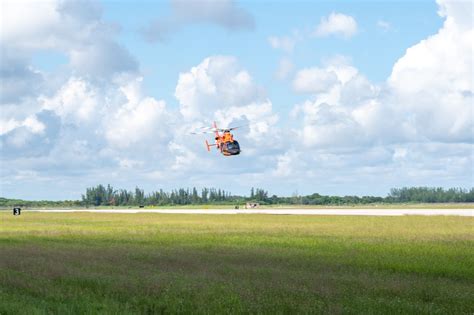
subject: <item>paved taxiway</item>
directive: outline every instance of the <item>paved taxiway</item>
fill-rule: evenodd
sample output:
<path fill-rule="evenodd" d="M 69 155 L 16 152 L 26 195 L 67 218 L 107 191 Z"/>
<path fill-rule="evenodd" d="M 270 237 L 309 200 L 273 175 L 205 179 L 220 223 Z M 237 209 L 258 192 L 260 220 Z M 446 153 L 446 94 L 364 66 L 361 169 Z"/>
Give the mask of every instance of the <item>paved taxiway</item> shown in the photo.
<path fill-rule="evenodd" d="M 290 209 L 106 209 L 50 209 L 24 210 L 27 212 L 47 212 L 58 213 L 79 212 L 102 213 L 162 213 L 185 214 L 261 214 L 284 215 L 334 215 L 357 216 L 393 216 L 416 215 L 432 216 L 436 215 L 449 216 L 459 216 L 474 217 L 474 209 L 386 209 L 376 209 L 372 208 L 362 209 L 300 209 L 292 208 Z"/>

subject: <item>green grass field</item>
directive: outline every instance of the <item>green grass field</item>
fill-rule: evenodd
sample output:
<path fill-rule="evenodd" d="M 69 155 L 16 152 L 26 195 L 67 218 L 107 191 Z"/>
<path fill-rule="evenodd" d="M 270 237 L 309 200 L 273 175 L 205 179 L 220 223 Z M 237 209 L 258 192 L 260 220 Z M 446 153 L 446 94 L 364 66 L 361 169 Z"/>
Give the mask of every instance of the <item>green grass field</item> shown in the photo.
<path fill-rule="evenodd" d="M 0 215 L 0 314 L 49 314 L 212 313 L 261 313 L 400 314 L 473 314 L 474 308 L 474 219 L 463 217 L 384 217 L 219 215 L 59 213 L 25 213 L 17 218 L 3 211 Z"/>

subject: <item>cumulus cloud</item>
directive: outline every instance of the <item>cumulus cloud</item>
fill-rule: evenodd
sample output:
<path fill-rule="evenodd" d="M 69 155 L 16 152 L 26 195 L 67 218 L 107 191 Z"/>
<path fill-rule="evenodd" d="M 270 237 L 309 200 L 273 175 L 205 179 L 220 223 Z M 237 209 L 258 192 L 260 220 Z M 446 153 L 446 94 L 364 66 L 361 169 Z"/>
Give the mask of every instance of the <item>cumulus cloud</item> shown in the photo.
<path fill-rule="evenodd" d="M 54 96 L 50 97 L 40 96 L 39 100 L 43 105 L 43 109 L 49 110 L 53 111 L 66 122 L 78 125 L 82 123 L 87 122 L 95 118 L 104 114 L 101 107 L 103 100 L 100 90 L 85 80 L 77 77 L 71 77 L 56 93 Z"/>
<path fill-rule="evenodd" d="M 110 118 L 106 124 L 106 130 L 105 135 L 107 140 L 114 146 L 120 148 L 125 148 L 137 142 L 142 142 L 146 147 L 150 142 L 161 143 L 166 143 L 170 136 L 169 123 L 172 119 L 166 108 L 165 101 L 158 101 L 151 97 L 145 97 L 140 90 L 142 78 L 138 78 L 124 86 L 120 87 L 121 91 L 126 95 L 127 102 L 121 106 L 118 110 L 111 114 Z"/>
<path fill-rule="evenodd" d="M 338 36 L 345 38 L 349 38 L 353 36 L 357 33 L 357 23 L 355 19 L 351 16 L 340 13 L 333 12 L 327 17 L 322 17 L 320 22 L 317 26 L 313 33 L 314 36 L 319 37 L 325 37 L 333 35 Z"/>
<path fill-rule="evenodd" d="M 247 11 L 238 6 L 233 0 L 209 0 L 199 1 L 171 0 L 172 15 L 160 18 L 153 21 L 146 27 L 142 31 L 144 38 L 151 42 L 163 41 L 167 39 L 171 34 L 188 25 L 199 24 L 211 24 L 219 26 L 229 31 L 248 30 L 252 30 L 255 26 L 255 22 L 253 16 Z"/>
<path fill-rule="evenodd" d="M 468 2 L 458 2 L 440 1 L 440 12 L 446 19 L 442 28 L 434 35 L 409 48 L 404 55 L 395 63 L 388 81 L 389 86 L 401 107 L 412 116 L 418 127 L 429 139 L 445 141 L 463 141 L 472 142 L 474 132 L 473 99 L 474 88 L 473 81 L 473 70 L 472 39 L 474 35 L 472 24 L 472 17 Z"/>
<path fill-rule="evenodd" d="M 76 137 L 81 137 L 85 140 L 97 141 L 96 137 L 103 137 L 103 145 L 112 149 L 134 148 L 136 150 L 140 148 L 147 148 L 150 142 L 154 142 L 156 148 L 166 145 L 166 141 L 170 139 L 169 123 L 173 120 L 167 110 L 165 102 L 154 98 L 145 96 L 142 90 L 142 77 L 126 76 L 117 79 L 106 86 L 97 86 L 82 78 L 71 77 L 54 95 L 47 97 L 42 95 L 39 99 L 43 109 L 52 111 L 62 120 L 63 124 L 74 126 Z"/>
<path fill-rule="evenodd" d="M 24 150 L 44 140 L 49 143 L 45 148 L 51 149 L 52 131 L 56 132 L 58 128 L 46 128 L 47 132 L 39 135 L 22 123 L 47 112 L 53 113 L 54 117 L 49 119 L 55 126 L 58 117 L 65 126 L 69 124 L 79 126 L 83 123 L 92 121 L 103 113 L 105 104 L 103 91 L 108 90 L 109 81 L 125 73 L 137 75 L 138 67 L 133 57 L 116 42 L 117 31 L 113 25 L 104 22 L 101 17 L 102 11 L 97 3 L 90 1 L 73 2 L 69 1 L 2 1 L 2 26 L 0 30 L 0 43 L 2 47 L 2 57 L 0 61 L 0 95 L 1 117 L 3 121 L 9 121 L 8 127 L 15 126 L 16 130 L 10 130 L 3 140 L 4 146 L 16 138 L 15 143 Z M 39 53 L 51 53 L 59 53 L 69 58 L 69 64 L 60 71 L 48 73 L 35 68 L 32 64 L 33 57 Z M 22 150 L 16 150 L 17 154 L 22 154 Z M 13 120 L 19 123 L 12 124 Z"/>
<path fill-rule="evenodd" d="M 41 105 L 35 99 L 46 92 L 50 92 L 57 88 L 57 82 L 67 79 L 67 70 L 80 77 L 87 77 L 94 80 L 111 80 L 116 76 L 126 73 L 137 73 L 138 67 L 134 59 L 127 50 L 118 44 L 115 38 L 117 34 L 116 28 L 111 24 L 105 23 L 101 17 L 102 12 L 100 7 L 97 3 L 89 1 L 74 2 L 68 1 L 46 1 L 36 2 L 7 0 L 2 2 L 2 28 L 0 28 L 0 42 L 2 46 L 1 73 L 1 101 L 3 105 L 23 105 L 17 107 L 26 107 L 26 103 L 35 104 L 37 111 Z M 44 73 L 33 67 L 31 60 L 33 56 L 40 52 L 60 52 L 69 58 L 69 64 L 67 69 L 61 73 Z M 44 76 L 48 76 L 47 82 Z"/>
<path fill-rule="evenodd" d="M 276 165 L 274 169 L 271 173 L 271 175 L 277 178 L 281 177 L 283 178 L 294 177 L 298 176 L 301 170 L 307 167 L 307 165 L 301 155 L 301 152 L 293 151 L 289 151 L 284 153 L 277 156 L 276 161 Z"/>
<path fill-rule="evenodd" d="M 40 133 L 44 133 L 45 125 L 39 121 L 38 120 L 36 116 L 30 116 L 21 122 L 17 122 L 13 120 L 8 121 L 11 122 L 10 126 L 9 127 L 7 122 L 6 127 L 1 129 L 5 129 L 7 130 L 0 131 L 1 134 L 3 134 L 20 126 L 26 127 L 27 129 L 31 130 L 31 132 L 36 134 Z"/>
<path fill-rule="evenodd" d="M 338 82 L 338 78 L 335 72 L 330 70 L 315 67 L 298 71 L 295 78 L 293 82 L 294 91 L 306 93 L 311 92 L 315 93 L 322 92 L 327 90 L 331 87 L 337 82 Z"/>
<path fill-rule="evenodd" d="M 447 16 L 443 27 L 434 35 L 407 49 L 406 53 L 395 64 L 386 85 L 377 86 L 371 83 L 352 66 L 345 64 L 331 65 L 300 70 L 292 83 L 296 91 L 314 94 L 313 99 L 295 107 L 294 113 L 299 112 L 309 117 L 306 121 L 319 121 L 330 113 L 337 113 L 347 128 L 340 128 L 341 122 L 331 123 L 329 129 L 337 127 L 339 131 L 346 130 L 345 134 L 355 133 L 372 141 L 413 141 L 472 142 L 474 131 L 472 96 L 474 91 L 472 72 L 473 65 L 472 46 L 473 28 L 469 22 L 470 13 L 462 8 L 465 4 L 456 5 L 450 2 L 440 3 L 440 13 Z M 387 121 L 383 125 L 377 121 Z M 323 130 L 318 130 L 319 134 L 324 134 Z M 382 134 L 383 138 L 373 138 Z M 321 143 L 320 141 L 306 143 Z M 387 127 L 392 127 L 388 132 Z"/>
<path fill-rule="evenodd" d="M 249 72 L 239 66 L 236 58 L 229 56 L 214 56 L 205 59 L 198 65 L 192 68 L 187 72 L 181 73 L 176 87 L 175 94 L 180 103 L 180 111 L 184 118 L 188 120 L 199 119 L 204 119 L 218 110 L 233 107 L 244 106 L 256 100 L 263 100 L 264 90 L 255 83 Z"/>
<path fill-rule="evenodd" d="M 111 79 L 115 74 L 130 72 L 136 72 L 138 69 L 138 64 L 126 49 L 114 41 L 107 40 L 82 47 L 75 48 L 69 51 L 70 64 L 77 75 L 97 77 L 103 79 Z"/>
<path fill-rule="evenodd" d="M 2 27 L 0 31 L 0 42 L 2 47 L 1 70 L 0 138 L 1 160 L 0 176 L 4 179 L 11 178 L 29 182 L 46 178 L 90 177 L 92 183 L 97 181 L 101 169 L 111 177 L 120 169 L 127 169 L 124 165 L 146 168 L 166 163 L 167 143 L 171 138 L 167 123 L 171 121 L 164 102 L 144 95 L 141 91 L 141 77 L 138 72 L 138 65 L 133 57 L 116 39 L 118 30 L 115 25 L 102 21 L 102 11 L 98 3 L 90 1 L 44 1 L 40 2 L 18 1 L 2 1 Z M 39 53 L 63 53 L 70 63 L 58 71 L 44 72 L 34 68 L 32 58 Z M 143 163 L 123 162 L 145 156 L 144 151 L 150 159 Z M 38 174 L 27 181 L 20 170 L 27 170 L 27 174 Z"/>
<path fill-rule="evenodd" d="M 29 65 L 26 59 L 8 52 L 5 49 L 2 54 L 0 65 L 0 74 L 1 78 L 0 89 L 0 104 L 16 103 L 27 97 L 31 96 L 38 92 L 44 82 L 43 76 L 40 72 Z"/>
<path fill-rule="evenodd" d="M 5 121 L 5 117 L 0 117 L 0 144 L 1 160 L 8 159 L 16 160 L 20 157 L 40 156 L 48 153 L 54 145 L 59 133 L 60 120 L 52 111 L 41 111 L 28 116 L 21 120 L 10 118 Z"/>
<path fill-rule="evenodd" d="M 22 56 L 23 65 L 17 65 L 17 67 L 26 67 L 32 54 L 41 51 L 57 51 L 63 53 L 69 57 L 72 70 L 81 75 L 90 75 L 98 77 L 111 76 L 123 72 L 136 72 L 138 68 L 137 63 L 127 50 L 116 42 L 114 38 L 118 33 L 115 25 L 106 23 L 101 19 L 102 11 L 97 3 L 90 1 L 75 2 L 71 1 L 43 1 L 39 2 L 21 1 L 8 1 L 2 2 L 2 28 L 0 28 L 0 41 L 2 45 L 2 52 L 10 59 L 14 56 Z"/>
<path fill-rule="evenodd" d="M 358 181 L 375 179 L 383 173 L 385 185 L 420 185 L 441 183 L 455 185 L 472 182 L 473 163 L 472 148 L 474 130 L 473 113 L 472 40 L 473 34 L 472 17 L 465 3 L 440 1 L 440 15 L 446 18 L 443 27 L 435 34 L 407 49 L 406 53 L 394 64 L 391 74 L 385 84 L 373 84 L 345 59 L 340 57 L 324 62 L 322 66 L 303 69 L 297 72 L 293 81 L 293 87 L 297 92 L 310 94 L 311 98 L 295 106 L 291 115 L 302 126 L 295 131 L 300 146 L 306 148 L 306 154 L 301 156 L 302 164 L 316 164 L 327 171 L 336 168 L 344 171 L 344 179 L 338 179 L 336 172 L 294 170 L 290 173 L 301 172 L 310 177 L 332 176 L 334 183 L 343 183 L 353 176 Z M 283 154 L 275 171 L 281 176 L 286 173 L 281 170 L 288 158 Z"/>

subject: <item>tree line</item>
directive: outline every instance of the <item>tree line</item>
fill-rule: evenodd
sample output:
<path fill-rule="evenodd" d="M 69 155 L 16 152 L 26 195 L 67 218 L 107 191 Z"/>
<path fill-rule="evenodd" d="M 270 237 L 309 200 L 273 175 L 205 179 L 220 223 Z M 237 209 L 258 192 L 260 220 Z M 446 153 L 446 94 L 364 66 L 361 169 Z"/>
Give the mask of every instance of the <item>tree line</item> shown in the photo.
<path fill-rule="evenodd" d="M 230 195 L 232 194 L 224 190 L 212 188 L 204 188 L 198 192 L 197 188 L 187 189 L 181 188 L 170 192 L 166 192 L 161 189 L 145 195 L 144 190 L 137 187 L 132 191 L 121 189 L 116 190 L 110 185 L 105 186 L 99 185 L 95 187 L 87 188 L 85 194 L 81 196 L 83 205 L 104 206 L 127 206 L 154 205 L 158 206 L 165 205 L 181 205 L 204 204 L 226 204 L 245 201 L 243 197 Z"/>
<path fill-rule="evenodd" d="M 235 195 L 225 190 L 212 188 L 204 188 L 199 190 L 195 188 L 189 189 L 180 188 L 167 192 L 161 189 L 146 194 L 144 190 L 137 187 L 133 190 L 116 189 L 110 185 L 98 185 L 86 189 L 80 200 L 50 201 L 29 201 L 14 199 L 0 198 L 0 207 L 22 206 L 27 207 L 77 207 L 100 206 L 163 206 L 186 205 L 237 205 L 249 202 L 255 202 L 268 205 L 276 204 L 305 205 L 357 205 L 379 203 L 439 203 L 474 202 L 474 188 L 468 189 L 459 188 L 415 187 L 393 188 L 386 197 L 368 196 L 337 196 L 321 195 L 317 193 L 303 196 L 296 194 L 290 197 L 282 197 L 275 195 L 269 195 L 268 191 L 260 188 L 251 188 L 249 196 Z"/>
<path fill-rule="evenodd" d="M 79 200 L 64 200 L 60 201 L 42 200 L 32 200 L 12 199 L 0 197 L 0 208 L 11 208 L 16 206 L 25 207 L 45 208 L 50 207 L 55 208 L 64 207 L 68 208 L 75 207 L 81 207 L 85 205 Z"/>
<path fill-rule="evenodd" d="M 386 199 L 387 201 L 402 202 L 411 202 L 432 203 L 455 202 L 474 202 L 474 188 L 469 189 L 455 188 L 444 189 L 439 187 L 438 188 L 426 187 L 414 187 L 408 188 L 392 188 Z"/>

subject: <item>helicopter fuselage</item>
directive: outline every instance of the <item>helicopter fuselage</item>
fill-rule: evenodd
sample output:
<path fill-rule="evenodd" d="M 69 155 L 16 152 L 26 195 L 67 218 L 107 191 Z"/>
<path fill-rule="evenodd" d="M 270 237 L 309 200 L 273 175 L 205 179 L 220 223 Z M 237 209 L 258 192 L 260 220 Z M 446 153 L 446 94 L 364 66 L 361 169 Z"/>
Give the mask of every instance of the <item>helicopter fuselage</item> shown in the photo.
<path fill-rule="evenodd" d="M 222 154 L 226 156 L 237 155 L 241 154 L 240 153 L 240 147 L 239 143 L 235 140 L 231 141 L 225 142 L 222 142 L 219 147 L 219 148 Z"/>

